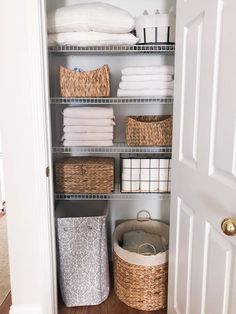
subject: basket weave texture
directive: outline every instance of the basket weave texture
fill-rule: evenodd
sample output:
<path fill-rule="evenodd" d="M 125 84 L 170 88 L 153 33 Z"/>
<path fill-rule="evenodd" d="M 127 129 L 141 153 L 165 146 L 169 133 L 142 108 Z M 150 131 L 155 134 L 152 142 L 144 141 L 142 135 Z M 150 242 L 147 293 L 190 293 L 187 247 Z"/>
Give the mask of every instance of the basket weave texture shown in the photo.
<path fill-rule="evenodd" d="M 114 158 L 106 157 L 108 158 L 98 157 L 72 157 L 56 162 L 55 167 L 55 171 L 56 193 L 97 193 L 110 193 L 114 192 Z"/>
<path fill-rule="evenodd" d="M 170 146 L 172 143 L 172 116 L 166 116 L 130 116 L 127 118 L 126 129 L 126 141 L 129 146 Z"/>
<path fill-rule="evenodd" d="M 105 65 L 100 68 L 95 70 L 84 72 L 77 72 L 66 68 L 60 65 L 59 75 L 61 96 L 64 97 L 110 97 L 110 73 L 108 65 Z"/>
<path fill-rule="evenodd" d="M 129 263 L 123 260 L 114 252 L 114 275 L 115 279 L 114 283 L 115 287 L 115 291 L 120 300 L 129 306 L 140 310 L 147 311 L 152 311 L 162 309 L 167 307 L 167 291 L 168 271 L 168 267 L 167 263 L 161 265 L 155 266 L 142 266 Z"/>

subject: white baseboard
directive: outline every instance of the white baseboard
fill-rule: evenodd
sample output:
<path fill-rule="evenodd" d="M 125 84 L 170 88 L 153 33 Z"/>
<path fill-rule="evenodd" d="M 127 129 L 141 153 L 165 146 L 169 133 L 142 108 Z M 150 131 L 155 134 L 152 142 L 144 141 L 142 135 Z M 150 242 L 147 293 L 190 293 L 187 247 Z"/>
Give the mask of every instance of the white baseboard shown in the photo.
<path fill-rule="evenodd" d="M 11 306 L 9 314 L 46 314 L 42 312 L 44 311 L 43 310 L 41 305 L 27 304 L 23 305 L 13 305 Z"/>

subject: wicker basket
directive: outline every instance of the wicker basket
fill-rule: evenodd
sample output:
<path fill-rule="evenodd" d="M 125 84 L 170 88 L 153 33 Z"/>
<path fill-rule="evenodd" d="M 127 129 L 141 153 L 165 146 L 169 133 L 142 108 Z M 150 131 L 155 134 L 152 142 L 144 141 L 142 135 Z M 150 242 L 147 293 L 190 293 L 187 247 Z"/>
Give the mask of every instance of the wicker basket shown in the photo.
<path fill-rule="evenodd" d="M 127 120 L 126 131 L 126 141 L 129 146 L 170 146 L 172 143 L 172 116 L 129 116 Z"/>
<path fill-rule="evenodd" d="M 84 72 L 77 72 L 66 68 L 61 66 L 59 71 L 61 96 L 64 97 L 110 97 L 110 75 L 109 66 L 105 65 L 100 68 L 92 71 Z"/>
<path fill-rule="evenodd" d="M 154 255 L 147 256 L 127 251 L 121 247 L 122 238 L 124 233 L 131 230 L 144 230 L 153 233 L 157 233 L 164 236 L 167 241 L 168 241 L 169 226 L 156 220 L 131 220 L 121 224 L 115 229 L 114 236 L 114 280 L 115 292 L 119 299 L 127 305 L 136 309 L 147 311 L 152 311 L 162 309 L 167 307 L 167 293 L 168 271 L 168 266 L 167 262 L 168 258 L 168 251 Z"/>
<path fill-rule="evenodd" d="M 55 171 L 56 193 L 95 193 L 97 194 L 102 193 L 110 193 L 114 192 L 114 158 L 106 157 L 108 158 L 98 157 L 71 157 L 66 159 L 56 162 L 55 167 Z"/>

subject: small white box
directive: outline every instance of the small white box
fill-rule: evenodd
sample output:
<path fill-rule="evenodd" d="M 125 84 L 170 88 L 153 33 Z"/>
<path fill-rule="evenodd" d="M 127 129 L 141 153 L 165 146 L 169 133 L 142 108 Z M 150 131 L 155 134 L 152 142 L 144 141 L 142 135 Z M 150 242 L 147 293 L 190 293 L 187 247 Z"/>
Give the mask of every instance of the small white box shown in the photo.
<path fill-rule="evenodd" d="M 150 43 L 175 43 L 175 16 L 172 12 L 168 14 L 157 14 L 149 15 L 151 14 L 136 17 L 135 22 L 136 36 L 140 39 L 139 42 L 143 44 Z"/>

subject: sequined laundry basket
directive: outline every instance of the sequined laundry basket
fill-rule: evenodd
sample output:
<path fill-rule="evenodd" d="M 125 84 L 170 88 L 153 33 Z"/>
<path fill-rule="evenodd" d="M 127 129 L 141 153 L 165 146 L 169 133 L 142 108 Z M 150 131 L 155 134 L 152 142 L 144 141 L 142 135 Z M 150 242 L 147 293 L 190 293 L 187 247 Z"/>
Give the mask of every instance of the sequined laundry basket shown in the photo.
<path fill-rule="evenodd" d="M 77 306 L 96 305 L 102 303 L 109 296 L 109 271 L 107 245 L 106 230 L 106 221 L 107 215 L 106 202 L 80 201 L 81 202 L 71 201 L 69 202 L 61 202 L 58 206 L 56 212 L 57 259 L 59 285 L 63 301 L 67 307 Z"/>

